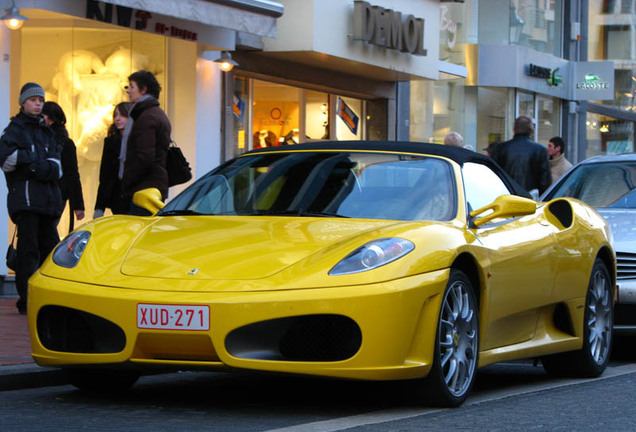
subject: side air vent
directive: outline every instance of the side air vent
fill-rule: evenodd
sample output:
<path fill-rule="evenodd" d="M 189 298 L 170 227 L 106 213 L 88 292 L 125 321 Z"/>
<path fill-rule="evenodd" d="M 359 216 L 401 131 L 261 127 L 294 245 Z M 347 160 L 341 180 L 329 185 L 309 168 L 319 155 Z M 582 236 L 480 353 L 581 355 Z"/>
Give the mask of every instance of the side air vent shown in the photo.
<path fill-rule="evenodd" d="M 564 229 L 568 228 L 572 225 L 573 219 L 573 211 L 570 203 L 565 200 L 555 200 L 548 205 L 548 209 L 551 214 L 557 219 Z"/>

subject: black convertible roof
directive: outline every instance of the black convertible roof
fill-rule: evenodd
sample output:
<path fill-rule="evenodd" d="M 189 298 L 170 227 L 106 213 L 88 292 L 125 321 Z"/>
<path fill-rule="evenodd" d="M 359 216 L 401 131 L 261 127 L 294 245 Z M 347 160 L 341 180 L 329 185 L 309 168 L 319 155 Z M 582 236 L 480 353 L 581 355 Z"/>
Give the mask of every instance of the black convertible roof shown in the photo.
<path fill-rule="evenodd" d="M 510 177 L 490 157 L 475 152 L 471 150 L 458 147 L 436 144 L 417 142 L 395 141 L 321 141 L 291 145 L 271 147 L 258 149 L 245 153 L 245 155 L 274 151 L 278 152 L 315 150 L 354 151 L 377 151 L 402 152 L 425 155 L 441 156 L 452 160 L 461 165 L 467 162 L 472 162 L 488 166 L 501 177 L 503 181 L 507 184 L 514 194 L 530 198 L 530 194 Z"/>

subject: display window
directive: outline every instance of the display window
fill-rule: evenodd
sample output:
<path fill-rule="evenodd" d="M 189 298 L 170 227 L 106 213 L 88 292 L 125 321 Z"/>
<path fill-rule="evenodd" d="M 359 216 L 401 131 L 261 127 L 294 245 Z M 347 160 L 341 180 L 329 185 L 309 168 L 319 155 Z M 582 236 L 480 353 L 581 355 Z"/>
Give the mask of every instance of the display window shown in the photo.
<path fill-rule="evenodd" d="M 478 1 L 478 24 L 479 44 L 510 44 L 529 48 L 536 51 L 560 57 L 562 52 L 563 4 L 563 0 L 508 0 L 504 1 Z"/>
<path fill-rule="evenodd" d="M 586 118 L 586 132 L 587 144 L 586 157 L 610 154 L 629 153 L 634 151 L 634 143 L 635 135 L 634 122 L 618 119 L 604 115 L 588 112 Z"/>
<path fill-rule="evenodd" d="M 477 88 L 477 104 L 479 108 L 477 111 L 477 150 L 482 153 L 487 153 L 486 149 L 490 144 L 502 142 L 512 137 L 512 123 L 510 120 L 514 115 L 513 108 L 515 106 L 509 103 L 511 90 L 502 88 L 482 87 Z"/>
<path fill-rule="evenodd" d="M 262 80 L 236 76 L 234 79 L 232 108 L 234 129 L 232 133 L 233 156 L 252 149 L 287 145 L 324 140 L 341 140 L 386 139 L 386 101 L 370 101 Z"/>
<path fill-rule="evenodd" d="M 166 102 L 166 48 L 165 37 L 92 22 L 88 25 L 81 20 L 76 20 L 71 24 L 49 25 L 60 20 L 42 20 L 45 25 L 24 26 L 12 46 L 12 76 L 19 79 L 12 78 L 13 94 L 17 94 L 22 83 L 33 81 L 43 86 L 46 92 L 46 99 L 57 102 L 63 109 L 67 118 L 67 129 L 77 148 L 77 156 L 87 218 L 92 216 L 99 180 L 99 171 L 104 139 L 113 120 L 113 109 L 120 102 L 129 101 L 124 87 L 128 84 L 127 78 L 132 72 L 143 69 L 153 72 L 162 86 L 160 101 L 165 110 Z M 65 235 L 68 228 L 68 223 L 59 223 L 60 235 Z M 63 222 L 68 220 L 68 207 L 62 217 Z"/>
<path fill-rule="evenodd" d="M 589 0 L 589 18 L 587 53 L 589 60 L 613 60 L 615 67 L 615 96 L 613 100 L 594 101 L 598 103 L 625 111 L 628 115 L 636 111 L 636 3 L 632 1 Z"/>

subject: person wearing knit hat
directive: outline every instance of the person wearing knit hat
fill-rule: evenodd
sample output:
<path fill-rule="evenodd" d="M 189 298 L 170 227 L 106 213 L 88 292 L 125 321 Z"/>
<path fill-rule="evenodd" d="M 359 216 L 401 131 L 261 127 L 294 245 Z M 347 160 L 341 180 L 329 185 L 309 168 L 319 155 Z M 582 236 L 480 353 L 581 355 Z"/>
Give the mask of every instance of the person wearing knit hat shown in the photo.
<path fill-rule="evenodd" d="M 20 92 L 19 100 L 19 104 L 22 105 L 28 99 L 32 97 L 37 96 L 42 97 L 42 99 L 45 99 L 45 92 L 43 88 L 37 83 L 30 82 L 25 84 L 24 84 Z"/>
<path fill-rule="evenodd" d="M 62 213 L 63 207 L 58 181 L 62 176 L 61 154 L 53 132 L 45 123 L 42 113 L 45 95 L 44 89 L 38 84 L 30 82 L 21 87 L 19 99 L 21 108 L 18 114 L 12 118 L 0 137 L 0 167 L 5 175 L 8 193 L 7 204 L 10 218 L 17 226 L 17 263 L 14 269 L 16 286 L 19 297 L 16 304 L 19 313 L 27 314 L 27 283 L 29 278 L 37 269 L 59 241 L 57 222 Z"/>

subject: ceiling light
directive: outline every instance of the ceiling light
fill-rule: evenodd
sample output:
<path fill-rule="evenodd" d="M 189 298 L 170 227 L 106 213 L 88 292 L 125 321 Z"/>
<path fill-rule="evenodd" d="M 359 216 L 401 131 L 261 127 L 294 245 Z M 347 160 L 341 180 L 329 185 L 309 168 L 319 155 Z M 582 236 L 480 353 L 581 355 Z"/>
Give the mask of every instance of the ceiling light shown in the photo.
<path fill-rule="evenodd" d="M 26 17 L 21 15 L 19 9 L 15 6 L 15 2 L 12 0 L 12 6 L 6 10 L 6 14 L 0 18 L 0 20 L 3 20 L 5 24 L 8 28 L 12 30 L 16 30 L 20 28 L 25 21 L 30 20 Z"/>
<path fill-rule="evenodd" d="M 221 51 L 221 56 L 218 60 L 214 60 L 222 71 L 227 72 L 231 71 L 235 66 L 238 66 L 238 63 L 236 61 L 232 60 L 230 53 L 226 51 Z"/>

